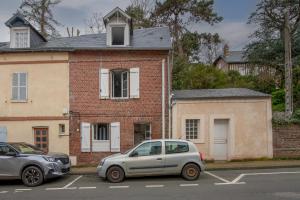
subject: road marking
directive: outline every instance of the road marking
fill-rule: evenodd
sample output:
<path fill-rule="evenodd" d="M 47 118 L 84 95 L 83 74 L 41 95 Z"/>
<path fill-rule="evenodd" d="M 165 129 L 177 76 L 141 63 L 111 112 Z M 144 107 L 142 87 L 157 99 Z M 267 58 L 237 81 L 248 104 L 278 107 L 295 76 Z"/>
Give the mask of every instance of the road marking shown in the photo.
<path fill-rule="evenodd" d="M 9 192 L 8 191 L 0 191 L 0 194 L 4 194 Z"/>
<path fill-rule="evenodd" d="M 149 188 L 161 188 L 165 186 L 163 185 L 147 185 L 144 187 Z"/>
<path fill-rule="evenodd" d="M 96 187 L 79 187 L 79 189 L 96 189 Z"/>
<path fill-rule="evenodd" d="M 211 173 L 211 172 L 206 171 L 203 173 L 205 173 L 215 178 L 224 182 L 224 183 L 228 183 L 231 182 L 221 177 Z"/>
<path fill-rule="evenodd" d="M 199 184 L 180 184 L 181 187 L 188 187 L 199 186 Z"/>
<path fill-rule="evenodd" d="M 31 191 L 33 189 L 14 189 L 17 191 Z"/>
<path fill-rule="evenodd" d="M 249 173 L 241 174 L 236 178 L 232 181 L 232 183 L 236 183 L 244 177 L 246 176 L 250 176 L 263 175 L 274 175 L 289 174 L 300 174 L 300 171 L 295 171 L 297 172 L 273 172 L 257 173 Z"/>
<path fill-rule="evenodd" d="M 79 176 L 69 183 L 62 188 L 68 188 L 69 187 L 81 178 L 82 178 L 82 174 L 81 176 Z"/>
<path fill-rule="evenodd" d="M 46 190 L 74 190 L 78 188 L 76 187 L 70 187 L 66 188 L 46 188 Z"/>
<path fill-rule="evenodd" d="M 236 185 L 247 184 L 244 182 L 238 182 L 234 183 L 231 182 L 227 183 L 215 183 L 215 185 Z"/>
<path fill-rule="evenodd" d="M 129 188 L 129 186 L 109 186 L 110 189 L 120 189 Z"/>

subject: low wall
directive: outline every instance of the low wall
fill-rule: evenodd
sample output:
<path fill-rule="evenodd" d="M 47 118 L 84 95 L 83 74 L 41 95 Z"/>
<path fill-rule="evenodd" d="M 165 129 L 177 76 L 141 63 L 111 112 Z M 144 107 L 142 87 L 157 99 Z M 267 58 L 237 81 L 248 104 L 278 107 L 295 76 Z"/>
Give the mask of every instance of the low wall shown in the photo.
<path fill-rule="evenodd" d="M 288 126 L 285 126 L 273 127 L 273 145 L 274 157 L 288 157 L 292 158 L 295 157 L 300 157 L 300 125 L 292 125 Z"/>

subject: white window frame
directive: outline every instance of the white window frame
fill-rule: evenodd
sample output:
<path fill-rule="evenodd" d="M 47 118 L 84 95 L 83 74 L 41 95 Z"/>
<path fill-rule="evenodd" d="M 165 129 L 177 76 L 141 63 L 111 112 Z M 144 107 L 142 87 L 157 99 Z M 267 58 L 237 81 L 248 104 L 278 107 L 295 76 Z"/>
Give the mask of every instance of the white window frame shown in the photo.
<path fill-rule="evenodd" d="M 10 33 L 11 37 L 10 38 L 10 47 L 13 48 L 30 48 L 30 28 L 24 27 L 13 27 L 15 28 L 11 28 Z M 27 36 L 28 34 L 27 41 L 27 46 L 25 47 L 21 47 L 17 46 L 16 39 L 16 34 L 19 32 L 25 32 L 23 31 L 27 31 Z"/>
<path fill-rule="evenodd" d="M 26 72 L 14 72 L 11 77 L 11 100 L 14 102 L 27 102 L 28 98 L 28 73 Z M 20 86 L 20 74 L 25 74 L 26 76 L 26 86 L 25 84 L 26 91 L 25 89 L 26 93 L 25 99 L 20 99 L 20 88 L 25 86 Z M 14 74 L 17 74 L 18 78 L 17 83 L 18 81 L 17 86 L 14 86 L 13 83 L 13 78 Z M 18 89 L 18 92 L 17 99 L 14 99 L 13 96 L 13 89 L 16 88 Z"/>
<path fill-rule="evenodd" d="M 205 124 L 205 119 L 204 115 L 183 115 L 181 119 L 181 130 L 183 139 L 186 139 L 186 120 L 189 119 L 197 119 L 199 120 L 198 129 L 198 135 L 197 139 L 193 139 L 189 140 L 192 141 L 194 143 L 205 143 L 205 130 L 204 132 Z"/>
<path fill-rule="evenodd" d="M 117 70 L 119 69 L 115 70 L 111 70 L 110 75 L 111 80 L 110 81 L 111 88 L 110 93 L 111 99 L 129 99 L 130 95 L 130 90 L 129 86 L 130 76 L 129 78 L 130 74 L 129 71 L 126 69 L 122 70 L 124 69 Z M 122 73 L 121 76 L 121 97 L 114 97 L 114 75 L 112 74 L 116 71 L 120 71 Z M 123 95 L 123 83 L 124 85 L 123 80 L 123 74 L 126 73 L 127 73 L 127 95 L 125 98 Z"/>
<path fill-rule="evenodd" d="M 126 41 L 125 43 L 126 39 L 126 24 L 110 24 L 110 41 L 111 39 L 110 45 L 114 47 L 122 47 L 126 46 Z M 113 45 L 113 33 L 112 29 L 115 27 L 123 27 L 124 29 L 124 44 L 122 45 Z"/>

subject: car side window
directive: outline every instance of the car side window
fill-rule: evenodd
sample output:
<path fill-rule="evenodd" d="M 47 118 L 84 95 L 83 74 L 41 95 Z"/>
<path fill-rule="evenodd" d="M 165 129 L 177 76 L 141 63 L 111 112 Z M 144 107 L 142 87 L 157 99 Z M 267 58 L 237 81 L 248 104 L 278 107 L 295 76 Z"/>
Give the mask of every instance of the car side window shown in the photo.
<path fill-rule="evenodd" d="M 5 145 L 1 144 L 0 145 L 0 156 L 4 156 L 11 152 L 16 152 L 8 146 L 4 144 Z"/>
<path fill-rule="evenodd" d="M 131 157 L 150 156 L 153 155 L 160 155 L 162 151 L 162 143 L 160 142 L 147 142 L 138 147 L 131 153 Z"/>
<path fill-rule="evenodd" d="M 189 150 L 189 146 L 187 142 L 183 142 L 171 141 L 167 141 L 165 142 L 166 146 L 166 154 L 170 154 L 181 153 L 188 152 Z"/>

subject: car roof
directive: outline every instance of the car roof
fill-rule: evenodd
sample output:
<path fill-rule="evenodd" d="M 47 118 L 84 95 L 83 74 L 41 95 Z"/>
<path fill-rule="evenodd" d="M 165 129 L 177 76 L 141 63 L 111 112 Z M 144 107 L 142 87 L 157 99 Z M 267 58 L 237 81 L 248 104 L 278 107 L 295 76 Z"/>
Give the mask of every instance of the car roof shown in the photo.
<path fill-rule="evenodd" d="M 152 141 L 150 142 L 161 141 L 162 142 L 167 141 L 182 142 L 190 142 L 192 141 L 181 139 L 153 139 L 149 140 L 146 140 L 142 142 L 147 142 Z"/>

